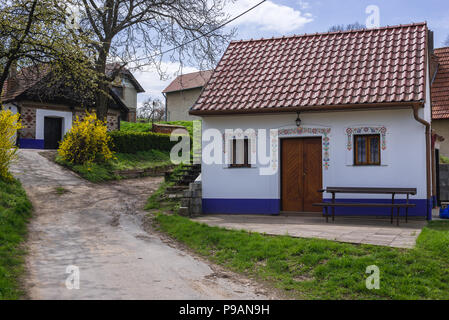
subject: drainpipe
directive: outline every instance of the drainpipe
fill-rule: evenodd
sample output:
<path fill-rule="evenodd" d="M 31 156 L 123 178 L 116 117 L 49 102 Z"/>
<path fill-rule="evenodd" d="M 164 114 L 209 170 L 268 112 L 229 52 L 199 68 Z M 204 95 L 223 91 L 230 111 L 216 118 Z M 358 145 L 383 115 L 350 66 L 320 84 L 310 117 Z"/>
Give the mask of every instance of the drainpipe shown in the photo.
<path fill-rule="evenodd" d="M 432 214 L 430 209 L 429 211 L 430 205 L 429 200 L 431 197 L 431 160 L 431 151 L 430 130 L 431 126 L 429 122 L 419 117 L 418 108 L 424 104 L 423 103 L 419 104 L 413 104 L 413 113 L 414 119 L 425 126 L 426 130 L 425 129 L 426 141 L 426 173 L 427 195 L 427 220 L 431 220 Z"/>

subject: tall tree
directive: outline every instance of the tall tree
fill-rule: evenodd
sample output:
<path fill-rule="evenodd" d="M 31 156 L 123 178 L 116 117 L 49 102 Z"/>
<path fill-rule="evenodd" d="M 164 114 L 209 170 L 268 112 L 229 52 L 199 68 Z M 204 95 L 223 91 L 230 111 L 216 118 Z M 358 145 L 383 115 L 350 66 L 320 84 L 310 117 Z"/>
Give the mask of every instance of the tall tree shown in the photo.
<path fill-rule="evenodd" d="M 142 106 L 137 109 L 137 115 L 138 119 L 140 119 L 150 121 L 154 121 L 158 122 L 163 120 L 165 117 L 165 106 L 163 102 L 162 102 L 160 98 L 152 98 L 150 97 L 144 102 Z"/>
<path fill-rule="evenodd" d="M 59 0 L 0 0 L 0 98 L 3 91 L 4 84 L 11 72 L 17 69 L 27 68 L 29 76 L 31 70 L 33 73 L 48 72 L 50 67 L 55 75 L 54 80 L 59 75 L 71 80 L 73 87 L 80 87 L 91 86 L 92 81 L 85 81 L 89 79 L 96 79 L 95 73 L 89 58 L 89 48 L 91 44 L 91 38 L 76 32 L 69 27 L 67 6 L 62 6 Z"/>
<path fill-rule="evenodd" d="M 102 75 L 97 84 L 99 90 L 96 101 L 97 118 L 105 119 L 107 112 L 108 86 L 124 67 L 138 68 L 147 65 L 156 66 L 159 73 L 164 73 L 161 67 L 162 61 L 166 61 L 195 64 L 209 67 L 213 66 L 232 33 L 224 34 L 222 29 L 217 28 L 227 17 L 224 11 L 224 6 L 233 0 L 78 0 L 81 16 L 80 30 L 82 34 L 92 34 L 96 43 L 95 48 L 95 66 L 97 73 Z M 107 72 L 107 62 L 119 62 L 121 66 L 111 72 Z"/>
<path fill-rule="evenodd" d="M 329 32 L 348 31 L 353 30 L 357 30 L 366 29 L 366 26 L 357 22 L 349 24 L 345 25 L 344 24 L 340 25 L 336 25 L 332 26 L 328 29 Z"/>

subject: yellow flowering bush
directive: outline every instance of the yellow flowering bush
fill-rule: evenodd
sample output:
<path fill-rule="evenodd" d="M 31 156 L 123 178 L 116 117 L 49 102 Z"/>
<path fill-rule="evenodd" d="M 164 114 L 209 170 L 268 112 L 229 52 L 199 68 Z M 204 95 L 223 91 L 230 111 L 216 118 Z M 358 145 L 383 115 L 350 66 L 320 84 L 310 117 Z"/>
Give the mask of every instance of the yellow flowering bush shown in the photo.
<path fill-rule="evenodd" d="M 106 122 L 98 120 L 95 113 L 86 112 L 86 115 L 82 121 L 77 117 L 71 129 L 66 135 L 60 145 L 58 151 L 59 156 L 65 161 L 67 161 L 73 164 L 87 164 L 104 162 L 113 158 L 113 153 L 109 147 L 111 139 L 107 133 L 107 127 Z"/>
<path fill-rule="evenodd" d="M 15 144 L 17 130 L 21 129 L 20 116 L 18 113 L 14 114 L 9 110 L 4 110 L 0 106 L 0 179 L 7 180 L 13 180 L 12 176 L 9 172 L 9 168 L 12 162 L 16 159 L 17 155 L 17 148 Z"/>

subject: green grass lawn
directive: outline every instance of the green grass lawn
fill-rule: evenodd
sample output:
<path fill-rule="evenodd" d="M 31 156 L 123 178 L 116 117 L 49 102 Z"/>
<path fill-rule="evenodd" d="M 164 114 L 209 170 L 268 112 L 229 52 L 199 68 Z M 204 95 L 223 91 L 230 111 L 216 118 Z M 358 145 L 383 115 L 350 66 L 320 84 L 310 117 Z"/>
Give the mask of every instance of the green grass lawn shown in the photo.
<path fill-rule="evenodd" d="M 265 281 L 282 290 L 289 296 L 301 299 L 449 299 L 449 221 L 432 221 L 422 232 L 418 239 L 416 248 L 410 250 L 368 245 L 358 245 L 335 242 L 326 240 L 293 238 L 288 236 L 270 236 L 242 231 L 233 231 L 194 222 L 189 219 L 175 215 L 157 214 L 156 223 L 160 229 L 205 257 L 228 268 Z M 380 270 L 380 290 L 368 290 L 365 284 L 367 276 L 366 268 L 371 265 L 377 265 Z"/>
<path fill-rule="evenodd" d="M 58 155 L 56 158 L 56 162 L 69 168 L 81 175 L 84 178 L 92 182 L 99 182 L 111 180 L 115 180 L 123 178 L 113 172 L 123 170 L 147 169 L 167 166 L 171 164 L 169 152 L 165 152 L 157 150 L 151 150 L 149 151 L 144 151 L 133 154 L 119 153 L 115 154 L 116 159 L 107 162 L 102 164 L 98 164 L 94 163 L 90 165 L 73 165 L 63 160 Z"/>
<path fill-rule="evenodd" d="M 5 182 L 0 179 L 0 300 L 11 299 L 19 299 L 23 294 L 20 284 L 19 279 L 24 271 L 23 265 L 25 252 L 21 247 L 27 233 L 27 222 L 31 214 L 31 204 L 27 197 L 25 192 L 18 181 L 10 182 Z"/>
<path fill-rule="evenodd" d="M 151 123 L 135 123 L 131 122 L 121 121 L 120 124 L 120 131 L 129 132 L 148 132 L 150 131 L 152 126 Z"/>
<path fill-rule="evenodd" d="M 152 126 L 151 122 L 149 123 L 140 123 L 136 122 L 136 123 L 121 121 L 120 124 L 120 130 L 126 132 L 148 132 L 150 131 Z M 164 124 L 168 124 L 182 126 L 186 127 L 186 128 L 191 136 L 192 136 L 193 132 L 193 122 L 191 121 L 161 121 L 160 123 Z"/>

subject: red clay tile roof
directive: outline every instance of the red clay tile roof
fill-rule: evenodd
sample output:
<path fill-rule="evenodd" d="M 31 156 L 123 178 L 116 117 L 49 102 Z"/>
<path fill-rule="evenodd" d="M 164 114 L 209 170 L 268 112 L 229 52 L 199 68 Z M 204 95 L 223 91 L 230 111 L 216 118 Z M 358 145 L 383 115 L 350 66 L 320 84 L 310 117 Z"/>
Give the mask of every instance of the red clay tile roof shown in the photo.
<path fill-rule="evenodd" d="M 427 25 L 422 23 L 374 29 L 317 34 L 268 39 L 232 42 L 229 46 L 197 102 L 190 111 L 193 114 L 201 114 L 273 111 L 290 111 L 294 108 L 302 109 L 315 106 L 357 105 L 419 101 L 425 99 L 425 80 L 427 37 Z"/>
<path fill-rule="evenodd" d="M 203 87 L 209 80 L 214 70 L 205 70 L 207 71 L 202 71 L 181 75 L 176 78 L 171 82 L 169 86 L 162 91 L 164 93 L 178 91 Z"/>
<path fill-rule="evenodd" d="M 31 88 L 39 82 L 44 76 L 48 74 L 49 69 L 45 66 L 39 68 L 37 67 L 29 67 L 23 68 L 18 71 L 14 79 L 9 78 L 4 82 L 2 94 L 2 101 L 6 102 L 11 101 L 27 90 Z"/>
<path fill-rule="evenodd" d="M 2 102 L 8 102 L 13 100 L 23 93 L 32 88 L 49 73 L 49 68 L 40 66 L 41 67 L 26 67 L 19 70 L 14 80 L 10 78 L 7 79 L 4 84 L 2 94 Z M 146 92 L 137 81 L 129 70 L 125 68 L 121 73 L 128 75 L 131 82 L 135 85 L 137 92 Z M 114 69 L 118 67 L 116 64 L 106 64 L 106 73 L 110 74 Z M 12 86 L 7 84 L 13 81 L 15 82 Z"/>
<path fill-rule="evenodd" d="M 431 88 L 432 104 L 432 119 L 449 119 L 449 47 L 442 48 L 436 49 L 435 48 L 434 53 L 438 60 L 439 65 L 437 73 Z"/>

